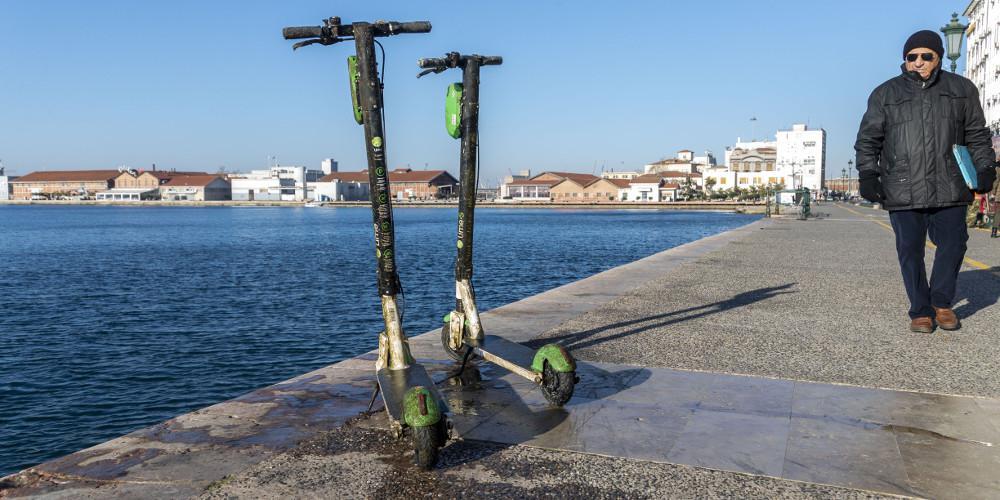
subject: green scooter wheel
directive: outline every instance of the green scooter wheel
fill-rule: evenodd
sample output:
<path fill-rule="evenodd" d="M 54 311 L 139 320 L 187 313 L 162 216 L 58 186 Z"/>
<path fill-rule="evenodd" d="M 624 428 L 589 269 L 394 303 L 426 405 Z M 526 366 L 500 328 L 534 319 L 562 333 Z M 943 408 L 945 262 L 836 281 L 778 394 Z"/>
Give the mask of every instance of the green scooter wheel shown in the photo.
<path fill-rule="evenodd" d="M 450 323 L 445 323 L 441 331 L 441 336 L 442 346 L 446 353 L 455 361 L 462 361 L 470 348 L 464 344 L 457 350 L 452 349 L 449 342 L 450 338 Z"/>
<path fill-rule="evenodd" d="M 542 373 L 542 378 L 541 389 L 546 400 L 551 404 L 558 407 L 564 406 L 572 397 L 577 379 L 575 371 L 561 372 L 554 370 L 550 364 L 546 361 Z"/>

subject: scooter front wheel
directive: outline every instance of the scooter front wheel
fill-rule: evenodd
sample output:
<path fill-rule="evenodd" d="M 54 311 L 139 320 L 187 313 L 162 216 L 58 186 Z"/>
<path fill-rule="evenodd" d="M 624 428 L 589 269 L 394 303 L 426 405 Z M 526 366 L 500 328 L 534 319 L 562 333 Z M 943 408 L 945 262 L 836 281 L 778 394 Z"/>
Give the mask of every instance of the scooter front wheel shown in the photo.
<path fill-rule="evenodd" d="M 465 358 L 466 354 L 470 349 L 470 347 L 464 344 L 457 350 L 452 349 L 450 346 L 450 324 L 446 323 L 442 328 L 441 335 L 442 346 L 446 353 L 455 361 L 461 361 Z"/>
<path fill-rule="evenodd" d="M 572 397 L 577 379 L 575 371 L 561 372 L 556 371 L 546 360 L 543 367 L 541 389 L 546 400 L 553 405 L 560 407 L 564 406 Z"/>

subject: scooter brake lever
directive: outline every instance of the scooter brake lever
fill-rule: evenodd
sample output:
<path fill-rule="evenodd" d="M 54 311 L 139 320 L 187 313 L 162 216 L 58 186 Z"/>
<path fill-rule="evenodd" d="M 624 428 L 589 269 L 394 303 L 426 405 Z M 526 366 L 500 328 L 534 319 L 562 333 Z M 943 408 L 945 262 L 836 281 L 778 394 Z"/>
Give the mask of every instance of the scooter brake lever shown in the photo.
<path fill-rule="evenodd" d="M 428 74 L 433 73 L 441 73 L 447 69 L 448 68 L 440 67 L 435 67 L 437 68 L 433 68 L 427 69 L 421 72 L 417 75 L 417 79 Z"/>
<path fill-rule="evenodd" d="M 315 38 L 296 43 L 292 47 L 293 51 L 299 48 L 318 43 L 324 45 L 331 45 L 338 42 L 340 40 L 337 38 Z"/>

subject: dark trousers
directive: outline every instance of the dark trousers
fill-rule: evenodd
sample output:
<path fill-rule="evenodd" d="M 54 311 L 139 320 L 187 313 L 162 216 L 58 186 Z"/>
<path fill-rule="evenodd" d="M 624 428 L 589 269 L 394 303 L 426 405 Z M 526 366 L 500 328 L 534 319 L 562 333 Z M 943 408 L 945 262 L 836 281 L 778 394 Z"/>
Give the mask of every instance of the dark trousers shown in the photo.
<path fill-rule="evenodd" d="M 965 218 L 967 206 L 894 211 L 890 212 L 890 219 L 896 238 L 896 249 L 904 283 L 911 306 L 909 312 L 911 318 L 935 316 L 933 307 L 950 308 L 954 299 L 958 274 L 967 248 L 968 235 Z M 925 242 L 928 236 L 936 248 L 929 284 L 927 278 L 924 258 L 925 252 Z"/>

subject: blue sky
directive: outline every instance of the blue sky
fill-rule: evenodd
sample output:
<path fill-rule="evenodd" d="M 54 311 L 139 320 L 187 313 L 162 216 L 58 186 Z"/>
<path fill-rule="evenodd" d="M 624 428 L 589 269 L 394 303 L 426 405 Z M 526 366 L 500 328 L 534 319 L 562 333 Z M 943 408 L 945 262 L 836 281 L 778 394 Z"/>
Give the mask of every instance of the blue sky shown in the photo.
<path fill-rule="evenodd" d="M 828 130 L 827 177 L 838 177 L 853 153 L 853 142 L 867 95 L 877 84 L 897 74 L 904 39 L 916 29 L 938 29 L 968 3 L 936 0 L 811 2 L 795 1 L 644 2 L 532 1 L 483 2 L 403 1 L 332 2 L 328 1 L 105 1 L 3 0 L 0 13 L 0 158 L 15 175 L 41 169 L 141 167 L 239 171 L 265 166 L 271 154 L 282 163 L 318 167 L 322 158 L 335 157 L 344 171 L 364 169 L 363 131 L 351 119 L 345 60 L 354 44 L 308 47 L 294 53 L 280 35 L 282 26 L 316 24 L 334 14 L 345 20 L 430 20 L 432 33 L 385 38 L 388 159 L 393 167 L 458 169 L 458 143 L 444 132 L 443 99 L 447 84 L 461 79 L 457 70 L 416 80 L 416 58 L 439 56 L 451 50 L 504 56 L 504 66 L 484 68 L 481 95 L 481 182 L 491 184 L 509 171 L 633 169 L 682 149 L 711 150 L 721 159 L 724 147 L 751 135 L 751 116 L 758 139 L 799 121 Z"/>

